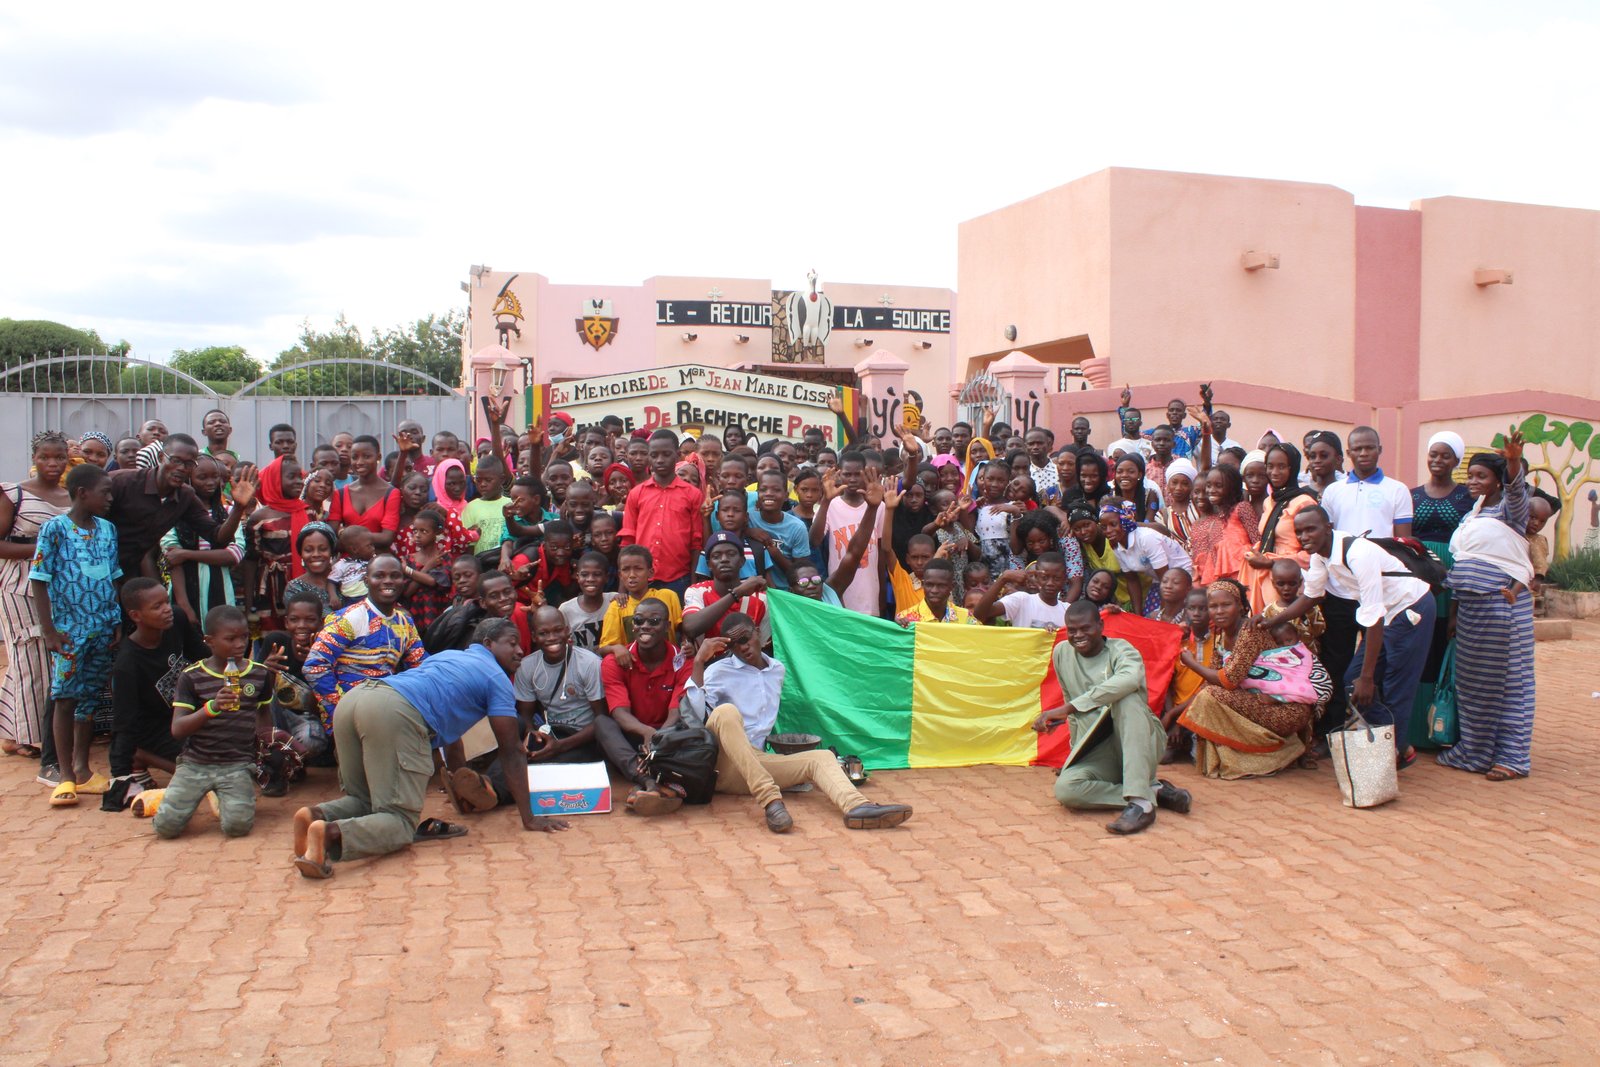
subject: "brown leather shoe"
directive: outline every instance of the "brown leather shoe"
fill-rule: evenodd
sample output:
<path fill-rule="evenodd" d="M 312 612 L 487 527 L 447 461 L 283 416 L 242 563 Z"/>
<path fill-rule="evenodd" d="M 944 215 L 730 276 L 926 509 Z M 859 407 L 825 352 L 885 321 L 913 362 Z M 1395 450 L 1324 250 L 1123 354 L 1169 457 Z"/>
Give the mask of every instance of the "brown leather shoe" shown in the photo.
<path fill-rule="evenodd" d="M 774 801 L 765 807 L 766 824 L 769 830 L 779 834 L 786 833 L 791 830 L 794 824 L 792 817 L 781 799 Z"/>
<path fill-rule="evenodd" d="M 849 829 L 878 829 L 896 826 L 908 820 L 912 814 L 912 809 L 909 805 L 897 804 L 862 804 L 844 813 L 844 822 Z"/>

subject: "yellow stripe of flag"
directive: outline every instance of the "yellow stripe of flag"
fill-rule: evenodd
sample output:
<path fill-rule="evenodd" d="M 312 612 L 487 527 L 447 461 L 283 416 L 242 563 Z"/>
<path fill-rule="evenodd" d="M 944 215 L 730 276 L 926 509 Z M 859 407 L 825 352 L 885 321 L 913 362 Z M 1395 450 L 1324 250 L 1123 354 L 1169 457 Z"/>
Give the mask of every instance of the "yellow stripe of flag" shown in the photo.
<path fill-rule="evenodd" d="M 1049 666 L 1053 635 L 1038 629 L 989 628 L 951 624 L 920 624 L 915 627 L 914 662 L 909 763 L 911 767 L 950 767 L 980 764 L 1028 765 L 1037 755 L 1037 739 L 1030 726 L 1040 711 L 1040 683 Z M 971 668 L 976 659 L 984 663 L 981 671 Z"/>

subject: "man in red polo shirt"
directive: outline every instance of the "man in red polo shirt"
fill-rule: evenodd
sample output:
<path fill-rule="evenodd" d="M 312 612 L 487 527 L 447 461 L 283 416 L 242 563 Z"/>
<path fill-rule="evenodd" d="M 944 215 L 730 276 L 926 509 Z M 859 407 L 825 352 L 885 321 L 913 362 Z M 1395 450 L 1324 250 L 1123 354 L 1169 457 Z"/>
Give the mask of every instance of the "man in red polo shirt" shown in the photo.
<path fill-rule="evenodd" d="M 635 609 L 633 617 L 635 640 L 628 649 L 630 665 L 626 670 L 618 665 L 616 656 L 606 656 L 600 669 L 609 714 L 595 720 L 595 737 L 610 764 L 638 787 L 628 799 L 628 808 L 642 814 L 661 814 L 681 807 L 682 797 L 662 794 L 639 766 L 638 757 L 647 747 L 656 730 L 676 722 L 692 664 L 677 653 L 669 639 L 670 626 L 667 606 L 657 599 L 645 599 Z"/>
<path fill-rule="evenodd" d="M 621 545 L 640 544 L 650 550 L 654 564 L 655 578 L 676 593 L 681 599 L 692 578 L 704 535 L 702 508 L 704 497 L 700 490 L 676 476 L 678 439 L 672 431 L 661 428 L 650 436 L 648 459 L 651 477 L 632 488 L 626 500 L 619 538 Z"/>

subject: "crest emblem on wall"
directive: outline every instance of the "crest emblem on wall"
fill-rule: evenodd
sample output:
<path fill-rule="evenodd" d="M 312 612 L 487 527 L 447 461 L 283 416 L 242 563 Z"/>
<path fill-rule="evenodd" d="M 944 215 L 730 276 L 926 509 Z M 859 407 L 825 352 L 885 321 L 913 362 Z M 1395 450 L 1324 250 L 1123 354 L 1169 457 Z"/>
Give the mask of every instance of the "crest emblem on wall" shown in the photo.
<path fill-rule="evenodd" d="M 589 300 L 584 302 L 581 317 L 576 320 L 576 328 L 582 340 L 597 350 L 613 341 L 619 329 L 619 321 L 613 314 L 613 303 L 608 300 Z"/>

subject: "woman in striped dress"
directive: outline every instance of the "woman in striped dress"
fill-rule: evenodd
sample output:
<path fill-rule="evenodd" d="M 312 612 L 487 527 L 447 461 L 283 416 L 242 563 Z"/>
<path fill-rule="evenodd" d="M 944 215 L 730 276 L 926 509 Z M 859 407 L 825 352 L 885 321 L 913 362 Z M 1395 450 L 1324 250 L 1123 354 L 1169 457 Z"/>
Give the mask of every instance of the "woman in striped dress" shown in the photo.
<path fill-rule="evenodd" d="M 44 725 L 51 675 L 27 576 L 36 549 L 37 532 L 47 520 L 65 511 L 70 501 L 61 481 L 70 464 L 67 438 L 51 430 L 35 436 L 31 453 L 36 476 L 22 482 L 0 484 L 0 629 L 3 633 L 8 660 L 0 690 L 0 745 L 7 753 L 37 758 L 45 738 Z"/>
<path fill-rule="evenodd" d="M 1528 776 L 1535 695 L 1531 580 L 1533 576 L 1525 535 L 1529 511 L 1529 496 L 1521 464 L 1523 438 L 1513 429 L 1500 453 L 1480 452 L 1470 459 L 1467 486 L 1477 503 L 1450 540 L 1454 561 L 1447 583 L 1452 591 L 1457 643 L 1456 676 L 1459 742 L 1437 758 L 1442 765 L 1485 774 L 1490 781 L 1505 781 Z"/>

